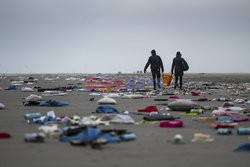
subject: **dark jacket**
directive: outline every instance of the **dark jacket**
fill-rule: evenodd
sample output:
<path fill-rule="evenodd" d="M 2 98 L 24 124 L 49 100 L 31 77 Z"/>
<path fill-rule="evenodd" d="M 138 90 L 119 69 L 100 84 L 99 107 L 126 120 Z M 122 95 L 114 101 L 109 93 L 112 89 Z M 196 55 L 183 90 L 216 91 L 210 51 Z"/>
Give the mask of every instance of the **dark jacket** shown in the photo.
<path fill-rule="evenodd" d="M 176 56 L 173 60 L 172 64 L 171 73 L 172 73 L 172 75 L 174 70 L 174 75 L 177 76 L 183 76 L 182 63 L 184 62 L 186 63 L 185 59 L 184 59 L 180 56 Z"/>
<path fill-rule="evenodd" d="M 162 61 L 160 56 L 156 55 L 151 55 L 153 56 L 150 56 L 146 65 L 144 69 L 145 72 L 146 70 L 150 64 L 151 66 L 151 71 L 160 71 L 160 67 L 162 71 L 163 74 L 164 70 L 164 69 Z"/>

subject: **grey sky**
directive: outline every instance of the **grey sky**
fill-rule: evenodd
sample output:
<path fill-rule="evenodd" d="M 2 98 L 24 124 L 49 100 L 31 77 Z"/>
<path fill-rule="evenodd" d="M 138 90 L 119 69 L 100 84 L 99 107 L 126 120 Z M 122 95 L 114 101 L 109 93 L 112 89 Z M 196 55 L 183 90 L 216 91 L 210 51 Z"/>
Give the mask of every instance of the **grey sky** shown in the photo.
<path fill-rule="evenodd" d="M 155 49 L 162 58 L 166 72 L 170 72 L 172 60 L 175 56 L 176 51 L 181 51 L 190 66 L 190 72 L 250 72 L 250 0 L 245 0 L 0 0 L 0 73 L 28 72 L 32 73 L 81 72 L 85 73 L 110 72 L 133 72 L 143 69 L 152 49 Z"/>

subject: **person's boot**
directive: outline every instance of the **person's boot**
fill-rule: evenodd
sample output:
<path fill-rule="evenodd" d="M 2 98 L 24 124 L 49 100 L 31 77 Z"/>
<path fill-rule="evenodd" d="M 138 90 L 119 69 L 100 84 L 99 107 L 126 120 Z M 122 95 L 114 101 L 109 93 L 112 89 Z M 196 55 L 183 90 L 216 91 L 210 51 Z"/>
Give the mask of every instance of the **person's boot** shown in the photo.
<path fill-rule="evenodd" d="M 175 90 L 178 86 L 178 84 L 175 84 L 174 87 Z"/>
<path fill-rule="evenodd" d="M 154 90 L 156 90 L 156 82 L 155 81 L 153 82 L 154 86 Z"/>
<path fill-rule="evenodd" d="M 160 78 L 157 79 L 158 85 L 159 90 L 161 87 L 160 82 Z"/>

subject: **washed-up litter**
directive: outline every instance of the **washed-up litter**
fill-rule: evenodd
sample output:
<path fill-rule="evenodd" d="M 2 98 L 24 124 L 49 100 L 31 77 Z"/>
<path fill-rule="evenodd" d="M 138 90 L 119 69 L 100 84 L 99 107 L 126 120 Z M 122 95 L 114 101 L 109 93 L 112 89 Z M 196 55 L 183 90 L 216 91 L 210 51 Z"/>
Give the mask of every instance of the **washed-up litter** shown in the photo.
<path fill-rule="evenodd" d="M 31 96 L 26 97 L 24 101 L 23 100 L 23 105 L 26 106 L 35 106 L 40 105 L 41 101 L 42 101 L 42 97 L 34 94 L 29 95 Z"/>
<path fill-rule="evenodd" d="M 218 122 L 221 123 L 230 123 L 234 122 L 234 117 L 230 116 L 218 116 L 217 119 Z"/>
<path fill-rule="evenodd" d="M 23 101 L 23 105 L 26 106 L 36 106 L 40 105 L 40 102 L 42 101 Z"/>
<path fill-rule="evenodd" d="M 27 82 L 26 85 L 33 85 L 35 83 L 33 82 Z"/>
<path fill-rule="evenodd" d="M 245 109 L 241 107 L 233 106 L 232 107 L 224 108 L 228 111 L 234 111 L 243 112 Z M 222 108 L 218 107 L 220 108 L 218 109 L 224 109 Z"/>
<path fill-rule="evenodd" d="M 190 109 L 190 111 L 186 111 L 186 113 L 192 113 L 203 114 L 204 112 L 204 110 L 200 108 L 201 109 Z"/>
<path fill-rule="evenodd" d="M 237 130 L 237 134 L 240 135 L 250 135 L 250 127 L 239 127 Z"/>
<path fill-rule="evenodd" d="M 231 98 L 221 97 L 219 98 L 213 100 L 215 100 L 225 102 L 234 100 Z"/>
<path fill-rule="evenodd" d="M 33 121 L 33 119 L 36 119 L 41 117 L 42 116 L 41 113 L 37 112 L 33 113 L 27 113 L 24 115 L 24 119 L 29 123 Z"/>
<path fill-rule="evenodd" d="M 240 99 L 238 98 L 234 100 L 234 102 L 240 104 L 244 104 L 247 100 L 248 99 L 244 100 L 246 99 Z"/>
<path fill-rule="evenodd" d="M 47 77 L 43 79 L 46 81 L 52 81 L 60 79 L 60 77 L 51 78 L 53 77 L 51 77 Z"/>
<path fill-rule="evenodd" d="M 64 129 L 63 133 L 60 137 L 60 141 L 63 142 L 69 142 L 73 145 L 89 145 L 93 148 L 99 148 L 100 145 L 111 143 L 116 143 L 122 141 L 121 139 L 121 135 L 123 135 L 127 133 L 129 133 L 123 130 L 119 131 L 120 130 L 103 130 L 103 131 L 95 127 L 87 127 L 83 126 L 85 127 L 69 128 Z M 131 136 L 134 140 L 135 135 Z M 125 139 L 128 140 L 128 139 L 129 138 Z"/>
<path fill-rule="evenodd" d="M 41 101 L 40 104 L 40 106 L 53 107 L 58 107 L 70 105 L 66 102 L 57 100 L 44 100 L 46 101 Z"/>
<path fill-rule="evenodd" d="M 68 122 L 66 122 L 70 125 L 75 126 L 80 125 L 81 117 L 79 115 L 75 115 L 73 116 L 69 118 L 68 117 Z"/>
<path fill-rule="evenodd" d="M 176 99 L 180 99 L 180 97 L 178 96 L 173 95 L 169 96 L 169 99 L 176 100 Z"/>
<path fill-rule="evenodd" d="M 112 98 L 106 97 L 105 97 L 101 99 L 96 102 L 101 105 L 106 104 L 113 105 L 117 104 L 116 100 Z"/>
<path fill-rule="evenodd" d="M 154 91 L 147 92 L 145 96 L 146 97 L 153 97 L 159 95 L 161 92 L 158 90 L 152 90 Z"/>
<path fill-rule="evenodd" d="M 238 111 L 233 111 L 224 109 L 221 109 L 217 110 L 213 110 L 211 114 L 214 115 L 218 116 L 222 116 L 225 115 L 223 116 L 232 115 L 238 115 L 241 113 Z"/>
<path fill-rule="evenodd" d="M 56 118 L 56 120 L 58 123 L 67 124 L 69 123 L 70 119 L 68 116 L 60 116 Z"/>
<path fill-rule="evenodd" d="M 223 106 L 223 108 L 233 107 L 234 105 L 234 103 L 232 102 L 224 102 L 222 106 Z"/>
<path fill-rule="evenodd" d="M 117 97 L 122 97 L 120 96 L 124 94 L 116 93 L 102 93 L 101 95 L 104 97 L 114 98 Z"/>
<path fill-rule="evenodd" d="M 186 99 L 181 99 L 168 103 L 168 106 L 171 110 L 176 111 L 188 111 L 195 108 L 199 108 L 199 105 L 196 103 L 190 100 Z"/>
<path fill-rule="evenodd" d="M 96 113 L 119 113 L 119 111 L 115 108 L 111 106 L 99 106 L 98 108 L 97 106 Z"/>
<path fill-rule="evenodd" d="M 58 138 L 61 134 L 62 133 L 61 129 L 58 128 L 58 125 L 55 124 L 53 125 L 48 126 L 50 125 L 44 125 L 39 127 L 38 130 L 46 135 L 47 137 L 52 138 Z"/>
<path fill-rule="evenodd" d="M 169 120 L 167 121 L 161 121 L 160 123 L 160 127 L 163 128 L 179 128 L 183 127 L 183 122 L 180 120 Z"/>
<path fill-rule="evenodd" d="M 129 94 L 127 95 L 121 96 L 122 99 L 139 99 L 144 98 L 144 96 L 140 94 Z"/>
<path fill-rule="evenodd" d="M 195 142 L 199 141 L 202 142 L 213 142 L 214 140 L 215 139 L 210 136 L 212 135 L 200 133 L 195 133 L 193 139 L 190 141 Z"/>
<path fill-rule="evenodd" d="M 184 139 L 182 135 L 181 134 L 178 134 L 174 135 L 173 139 L 169 141 L 175 144 L 184 144 Z"/>
<path fill-rule="evenodd" d="M 192 101 L 195 101 L 204 102 L 205 101 L 209 101 L 209 99 L 205 97 L 200 97 L 202 98 L 199 98 L 195 100 Z"/>
<path fill-rule="evenodd" d="M 99 93 L 97 93 L 93 92 L 95 93 L 91 93 L 88 95 L 93 96 L 101 96 L 101 94 Z"/>
<path fill-rule="evenodd" d="M 139 112 L 144 112 L 148 113 L 153 112 L 157 112 L 158 110 L 159 109 L 155 106 L 150 106 L 140 109 L 136 110 Z"/>
<path fill-rule="evenodd" d="M 80 78 L 72 77 L 68 77 L 70 78 L 65 78 L 66 81 L 73 81 L 80 80 Z"/>
<path fill-rule="evenodd" d="M 119 114 L 109 114 L 107 115 L 102 116 L 100 120 L 103 121 L 107 121 L 114 124 L 135 124 L 134 118 L 133 120 L 129 115 Z"/>
<path fill-rule="evenodd" d="M 79 125 L 95 126 L 99 125 L 103 125 L 107 126 L 110 125 L 109 121 L 100 120 L 103 118 L 101 117 L 97 117 L 99 116 L 90 115 L 92 116 L 86 116 L 81 119 L 79 123 Z"/>
<path fill-rule="evenodd" d="M 244 110 L 243 113 L 250 113 L 250 108 L 248 108 Z"/>
<path fill-rule="evenodd" d="M 235 122 L 244 122 L 249 121 L 249 118 L 247 117 L 238 117 L 233 120 Z"/>
<path fill-rule="evenodd" d="M 239 152 L 246 151 L 250 151 L 250 143 L 249 142 L 247 143 L 242 144 L 235 149 L 234 148 L 234 152 Z"/>
<path fill-rule="evenodd" d="M 67 95 L 67 93 L 63 91 L 51 90 L 47 90 L 43 92 L 42 95 L 43 96 L 62 96 Z"/>
<path fill-rule="evenodd" d="M 6 90 L 17 90 L 16 85 L 9 85 L 9 87 L 7 88 L 4 89 Z"/>
<path fill-rule="evenodd" d="M 53 91 L 60 91 L 67 92 L 65 91 L 74 89 L 74 86 L 68 86 L 66 87 L 62 87 L 48 88 L 38 88 L 37 90 L 38 92 Z"/>
<path fill-rule="evenodd" d="M 228 128 L 221 128 L 217 129 L 217 134 L 220 135 L 228 135 L 232 134 L 232 130 Z"/>
<path fill-rule="evenodd" d="M 168 107 L 163 107 L 165 108 L 160 108 L 160 111 L 168 111 L 172 110 Z M 162 105 L 164 104 L 159 104 Z"/>
<path fill-rule="evenodd" d="M 213 122 L 214 127 L 218 135 L 227 135 L 233 132 L 232 128 L 238 125 L 236 122 L 245 122 L 240 124 L 244 124 L 250 119 L 246 116 L 250 111 L 246 109 L 237 106 L 246 107 L 249 102 L 247 98 L 250 91 L 247 87 L 241 84 L 218 84 L 210 82 L 190 82 L 188 81 L 184 83 L 184 90 L 180 91 L 175 91 L 171 85 L 163 91 L 149 91 L 152 89 L 145 83 L 141 83 L 145 86 L 141 88 L 132 87 L 128 88 L 124 83 L 125 87 L 116 90 L 103 87 L 91 89 L 84 89 L 81 85 L 87 85 L 86 82 L 77 83 L 77 85 L 72 84 L 62 87 L 48 88 L 32 87 L 43 93 L 39 95 L 47 96 L 64 95 L 72 91 L 77 91 L 79 95 L 84 95 L 80 91 L 89 92 L 89 101 L 96 101 L 98 95 L 105 97 L 96 102 L 99 104 L 116 104 L 118 97 L 122 99 L 129 99 L 127 105 L 135 99 L 145 99 L 139 101 L 145 103 L 149 98 L 148 105 L 153 105 L 137 110 L 137 113 L 143 116 L 136 116 L 137 120 L 139 118 L 143 119 L 136 123 L 130 115 L 136 109 L 130 109 L 134 105 L 126 106 L 126 110 L 120 114 L 116 108 L 109 106 L 98 106 L 95 113 L 104 113 L 97 116 L 92 115 L 82 117 L 78 115 L 73 115 L 72 117 L 64 116 L 56 117 L 55 114 L 48 114 L 43 115 L 37 112 L 25 114 L 25 120 L 29 123 L 43 125 L 38 128 L 40 133 L 32 133 L 25 136 L 27 142 L 44 142 L 45 138 L 57 138 L 62 141 L 69 142 L 73 145 L 90 145 L 94 148 L 104 144 L 135 140 L 136 136 L 134 133 L 116 130 L 113 129 L 113 125 L 111 130 L 102 130 L 93 126 L 108 126 L 112 124 L 157 124 L 161 127 L 168 128 L 176 127 L 177 128 L 183 127 L 183 122 L 179 116 L 172 115 L 170 113 L 164 114 L 169 109 L 161 108 L 159 109 L 150 102 L 154 101 L 170 101 L 165 103 L 171 111 L 184 111 L 177 114 L 190 116 L 204 114 L 204 116 L 199 116 L 191 118 L 183 116 L 184 118 L 199 122 Z M 45 100 L 40 96 L 36 95 L 32 95 L 24 100 L 27 105 L 39 105 L 45 103 L 49 104 L 45 106 L 52 106 L 53 102 L 57 105 L 61 105 L 59 100 Z M 204 141 L 206 142 L 215 140 L 209 135 L 200 133 L 195 135 L 193 141 Z M 176 144 L 183 143 L 183 135 L 177 134 L 170 141 Z M 20 90 L 20 85 L 27 85 L 35 83 L 31 81 L 30 82 L 10 83 Z M 213 95 L 214 100 L 212 106 L 200 106 L 213 98 L 205 95 Z M 67 77 L 66 81 L 85 81 L 77 77 Z M 247 129 L 241 129 L 238 135 L 248 134 Z M 49 80 L 59 79 L 59 77 L 49 77 Z M 186 96 L 190 97 L 191 94 L 193 99 L 185 99 Z M 215 110 L 224 111 L 221 113 L 216 113 Z M 107 79 L 101 77 L 106 84 Z M 136 86 L 136 84 L 129 84 L 129 86 Z M 70 127 L 58 128 L 66 125 Z M 209 126 L 209 123 L 202 124 Z M 229 93 L 232 97 L 227 97 Z M 217 106 L 222 104 L 222 108 Z M 113 101 L 104 101 L 108 99 Z M 38 107 L 39 111 L 42 108 Z M 24 90 L 24 86 L 21 90 Z M 111 98 L 117 98 L 116 100 Z M 94 103 L 88 102 L 94 105 Z"/>
<path fill-rule="evenodd" d="M 34 90 L 32 88 L 28 87 L 22 87 L 21 90 L 23 92 L 34 92 Z"/>
<path fill-rule="evenodd" d="M 41 124 L 52 123 L 56 122 L 56 117 L 54 111 L 50 111 L 48 112 L 47 112 L 45 116 L 41 116 L 41 114 L 39 113 L 33 113 L 29 115 L 30 114 L 25 114 L 25 116 L 24 116 L 26 121 L 28 122 L 26 123 L 33 124 Z"/>
<path fill-rule="evenodd" d="M 190 93 L 194 96 L 198 96 L 202 93 L 201 92 L 194 90 L 190 91 Z"/>
<path fill-rule="evenodd" d="M 209 121 L 214 122 L 216 119 L 216 117 L 208 116 L 200 116 L 198 117 L 192 117 L 193 122 L 194 121 L 203 122 L 211 122 Z"/>
<path fill-rule="evenodd" d="M 37 95 L 33 94 L 32 94 L 24 99 L 26 100 L 24 101 L 37 101 L 42 100 L 42 96 Z"/>
<path fill-rule="evenodd" d="M 24 140 L 25 142 L 38 143 L 43 143 L 45 140 L 45 135 L 42 133 L 26 133 L 24 136 Z"/>
<path fill-rule="evenodd" d="M 91 101 L 95 101 L 95 99 L 96 98 L 92 97 L 88 100 Z"/>
<path fill-rule="evenodd" d="M 157 113 L 159 114 L 151 114 L 147 116 L 145 116 L 144 115 L 143 120 L 150 121 L 156 121 L 169 120 L 173 120 L 178 119 L 181 117 L 176 117 L 172 115 L 168 114 L 161 114 Z"/>
<path fill-rule="evenodd" d="M 10 85 L 18 86 L 22 86 L 24 82 L 25 81 L 12 81 L 11 80 Z"/>
<path fill-rule="evenodd" d="M 120 135 L 121 142 L 122 141 L 129 141 L 136 140 L 136 134 L 131 132 L 129 133 L 128 133 Z"/>
<path fill-rule="evenodd" d="M 6 132 L 0 132 L 0 139 L 5 139 L 13 137 L 10 135 L 12 134 L 10 134 Z"/>
<path fill-rule="evenodd" d="M 77 89 L 76 90 L 76 91 L 81 92 L 87 92 L 87 89 L 81 88 Z"/>
<path fill-rule="evenodd" d="M 211 110 L 213 108 L 211 106 L 205 105 L 206 106 L 201 106 L 201 108 L 203 108 L 205 110 Z"/>
<path fill-rule="evenodd" d="M 58 125 L 54 124 L 52 125 L 44 125 L 39 127 L 38 130 L 45 134 L 49 134 L 59 130 L 58 127 Z"/>
<path fill-rule="evenodd" d="M 2 103 L 0 103 L 0 109 L 5 109 L 5 105 Z"/>
<path fill-rule="evenodd" d="M 35 83 L 39 80 L 38 79 L 31 76 L 24 78 L 19 78 L 19 80 L 23 80 L 24 83 Z"/>
<path fill-rule="evenodd" d="M 214 123 L 213 122 L 212 127 L 216 129 L 223 128 L 232 128 L 232 129 L 238 124 L 236 123 Z"/>

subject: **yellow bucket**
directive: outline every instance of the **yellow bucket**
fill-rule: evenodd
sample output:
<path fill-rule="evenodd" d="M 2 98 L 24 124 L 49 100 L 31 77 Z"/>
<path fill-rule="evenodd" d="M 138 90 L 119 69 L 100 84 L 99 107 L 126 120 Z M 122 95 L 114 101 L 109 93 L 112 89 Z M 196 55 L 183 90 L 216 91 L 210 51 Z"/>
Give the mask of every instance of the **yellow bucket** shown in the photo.
<path fill-rule="evenodd" d="M 169 86 L 172 80 L 172 75 L 168 73 L 162 75 L 163 83 L 164 86 Z"/>

